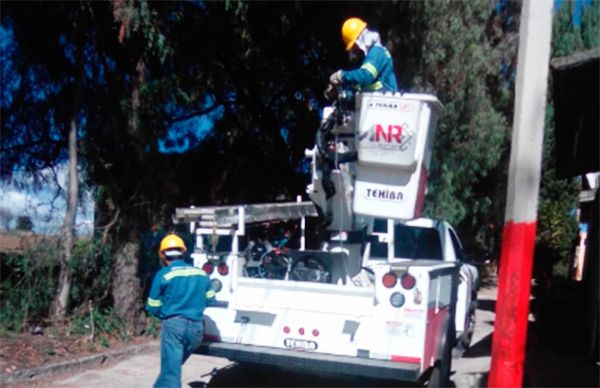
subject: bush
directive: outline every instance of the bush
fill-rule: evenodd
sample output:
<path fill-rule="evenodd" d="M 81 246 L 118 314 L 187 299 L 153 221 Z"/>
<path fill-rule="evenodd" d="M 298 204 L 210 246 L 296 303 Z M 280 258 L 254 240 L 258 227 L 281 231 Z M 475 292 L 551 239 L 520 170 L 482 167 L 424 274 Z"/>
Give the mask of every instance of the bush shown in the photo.
<path fill-rule="evenodd" d="M 50 240 L 41 243 L 21 253 L 0 254 L 1 269 L 0 274 L 0 300 L 2 300 L 2 309 L 0 309 L 0 332 L 5 333 L 11 331 L 23 331 L 30 322 L 41 322 L 46 321 L 55 290 L 58 267 L 58 248 L 56 242 Z"/>
<path fill-rule="evenodd" d="M 60 270 L 59 259 L 60 240 L 56 237 L 41 242 L 23 252 L 17 253 L 1 254 L 0 298 L 2 305 L 0 312 L 0 333 L 24 331 L 29 324 L 46 323 L 51 305 L 56 291 L 58 275 Z M 79 239 L 75 244 L 70 264 L 72 277 L 69 304 L 72 308 L 69 312 L 77 321 L 88 312 L 88 302 L 102 310 L 96 310 L 98 322 L 101 328 L 110 329 L 104 324 L 103 316 L 110 316 L 106 309 L 111 307 L 112 302 L 110 293 L 112 274 L 112 258 L 106 247 L 89 239 Z"/>
<path fill-rule="evenodd" d="M 76 316 L 81 314 L 81 310 L 86 311 L 88 306 L 88 302 L 92 301 L 94 305 L 100 308 L 109 308 L 112 304 L 111 290 L 113 258 L 109 251 L 109 248 L 98 240 L 88 239 L 79 239 L 74 247 L 70 265 L 72 280 L 70 296 L 70 305 L 75 307 L 72 313 Z"/>
<path fill-rule="evenodd" d="M 115 314 L 112 308 L 96 308 L 91 301 L 88 305 L 88 312 L 80 315 L 73 318 L 69 332 L 72 335 L 82 335 L 86 336 L 93 341 L 97 341 L 103 346 L 108 347 L 110 344 L 109 338 L 117 336 L 120 340 L 127 340 L 128 336 L 126 332 L 126 326 L 122 319 Z"/>
<path fill-rule="evenodd" d="M 578 224 L 572 213 L 577 196 L 573 193 L 575 185 L 568 181 L 562 182 L 558 181 L 552 183 L 562 189 L 559 195 L 552 193 L 540 199 L 536 254 L 536 265 L 546 267 L 547 276 L 566 278 L 570 276 L 571 265 L 575 250 L 576 239 L 578 235 Z M 546 193 L 550 192 L 547 188 Z"/>
<path fill-rule="evenodd" d="M 154 338 L 158 338 L 161 321 L 159 319 L 152 316 L 148 316 L 146 320 L 146 325 L 143 331 L 143 335 L 148 336 L 150 336 Z"/>

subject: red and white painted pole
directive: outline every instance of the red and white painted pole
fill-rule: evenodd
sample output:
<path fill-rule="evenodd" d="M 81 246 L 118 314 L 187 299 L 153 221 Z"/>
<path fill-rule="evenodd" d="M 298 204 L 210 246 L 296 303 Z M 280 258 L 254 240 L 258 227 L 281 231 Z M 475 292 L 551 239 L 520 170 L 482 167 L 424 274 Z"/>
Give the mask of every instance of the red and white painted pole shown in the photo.
<path fill-rule="evenodd" d="M 488 380 L 488 387 L 522 387 L 529 309 L 529 305 L 539 190 L 550 51 L 553 0 L 525 0 L 522 5 L 516 85 L 515 108 L 510 160 L 506 211 L 500 260 L 500 269 L 490 373 Z"/>

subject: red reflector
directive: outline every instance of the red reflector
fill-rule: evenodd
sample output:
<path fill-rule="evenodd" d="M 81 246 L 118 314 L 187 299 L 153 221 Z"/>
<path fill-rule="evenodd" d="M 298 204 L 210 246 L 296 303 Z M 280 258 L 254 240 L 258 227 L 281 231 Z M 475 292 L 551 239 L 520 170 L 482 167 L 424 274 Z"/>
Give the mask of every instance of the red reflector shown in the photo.
<path fill-rule="evenodd" d="M 383 285 L 387 288 L 392 288 L 396 285 L 397 281 L 397 277 L 395 273 L 393 272 L 388 272 L 383 276 L 382 281 Z"/>
<path fill-rule="evenodd" d="M 290 332 L 291 330 L 288 326 L 284 326 L 283 330 L 285 334 L 291 333 Z"/>
<path fill-rule="evenodd" d="M 305 333 L 305 332 L 304 328 L 300 328 L 299 330 L 299 334 L 302 335 L 306 334 Z"/>
<path fill-rule="evenodd" d="M 421 363 L 421 359 L 419 357 L 415 357 L 403 356 L 392 355 L 391 358 L 392 361 L 397 362 L 412 363 L 416 364 L 420 364 Z"/>
<path fill-rule="evenodd" d="M 414 276 L 413 276 L 408 273 L 406 273 L 402 275 L 401 280 L 401 286 L 405 289 L 409 290 L 413 288 L 416 284 L 416 280 Z"/>
<path fill-rule="evenodd" d="M 217 268 L 220 275 L 224 276 L 228 275 L 228 273 L 229 269 L 227 264 L 225 263 L 220 263 Z"/>
<path fill-rule="evenodd" d="M 212 263 L 208 262 L 202 266 L 202 270 L 208 274 L 209 275 L 211 275 L 212 274 L 214 270 L 214 266 Z"/>
<path fill-rule="evenodd" d="M 315 328 L 312 332 L 313 336 L 317 337 L 318 335 L 319 337 L 320 332 L 316 329 Z"/>

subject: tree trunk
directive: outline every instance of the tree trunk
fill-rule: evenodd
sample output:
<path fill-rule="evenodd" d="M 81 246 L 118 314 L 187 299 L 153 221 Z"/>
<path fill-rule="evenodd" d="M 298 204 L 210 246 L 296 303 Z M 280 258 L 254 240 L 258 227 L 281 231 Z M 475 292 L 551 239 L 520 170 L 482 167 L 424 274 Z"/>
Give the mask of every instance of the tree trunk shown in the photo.
<path fill-rule="evenodd" d="M 138 273 L 139 263 L 139 239 L 137 226 L 140 221 L 140 216 L 135 214 L 126 216 L 120 222 L 123 231 L 119 233 L 116 242 L 114 273 L 114 278 L 112 290 L 115 310 L 118 316 L 124 319 L 127 325 L 127 331 L 131 334 L 137 335 L 141 333 L 144 322 L 142 294 Z M 131 108 L 128 125 L 128 130 L 134 139 L 139 129 L 139 111 L 141 104 L 140 87 L 145 80 L 145 62 L 141 57 L 136 67 L 137 72 L 131 93 Z M 137 158 L 142 157 L 142 148 L 136 146 Z M 135 196 L 130 199 L 135 200 Z"/>
<path fill-rule="evenodd" d="M 115 313 L 120 317 L 124 319 L 126 323 L 126 330 L 129 335 L 139 335 L 144 326 L 142 303 L 142 291 L 140 285 L 138 274 L 138 266 L 140 249 L 138 242 L 125 242 L 118 247 L 115 256 L 114 273 L 112 291 L 114 301 Z"/>
<path fill-rule="evenodd" d="M 78 149 L 77 144 L 78 122 L 78 113 L 81 102 L 82 88 L 84 74 L 83 69 L 84 60 L 83 55 L 83 43 L 79 36 L 77 47 L 77 70 L 75 90 L 71 116 L 69 124 L 68 143 L 68 154 L 69 152 L 68 167 L 67 208 L 62 228 L 60 259 L 60 270 L 57 290 L 51 308 L 51 319 L 55 322 L 59 322 L 64 319 L 68 305 L 68 301 L 71 287 L 71 276 L 69 265 L 72 255 L 75 238 L 75 234 L 74 230 L 76 218 L 76 212 L 78 204 L 79 186 L 77 170 L 78 166 Z"/>

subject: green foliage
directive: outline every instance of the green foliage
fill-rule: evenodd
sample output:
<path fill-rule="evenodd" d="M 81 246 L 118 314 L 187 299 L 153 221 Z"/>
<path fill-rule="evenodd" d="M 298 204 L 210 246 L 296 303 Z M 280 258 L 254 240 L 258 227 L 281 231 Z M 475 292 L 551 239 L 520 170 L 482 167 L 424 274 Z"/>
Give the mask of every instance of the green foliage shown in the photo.
<path fill-rule="evenodd" d="M 15 331 L 21 331 L 25 329 L 29 322 L 37 322 L 44 321 L 47 317 L 49 308 L 53 298 L 56 285 L 56 277 L 58 265 L 58 248 L 55 242 L 49 241 L 41 244 L 22 253 L 2 254 L 0 258 L 1 262 L 0 298 L 2 305 L 0 312 L 0 332 Z"/>
<path fill-rule="evenodd" d="M 572 21 L 575 5 L 575 1 L 564 1 L 554 16 L 553 31 L 553 56 L 558 57 L 565 56 L 573 52 L 583 50 L 583 41 L 579 30 Z"/>
<path fill-rule="evenodd" d="M 159 330 L 161 321 L 157 318 L 151 316 L 146 319 L 146 326 L 143 331 L 144 335 L 154 337 L 152 338 L 156 338 L 158 337 L 160 332 Z"/>
<path fill-rule="evenodd" d="M 142 37 L 147 50 L 156 55 L 162 63 L 170 53 L 170 49 L 165 38 L 165 35 L 161 32 L 158 14 L 157 10 L 151 8 L 147 1 L 126 1 L 113 1 L 113 15 L 116 22 L 120 23 L 119 40 L 122 44 L 127 39 L 131 38 L 133 34 L 136 34 L 136 38 Z M 176 18 L 180 16 L 173 14 Z"/>
<path fill-rule="evenodd" d="M 538 252 L 544 253 L 536 256 L 536 260 L 545 262 L 547 268 L 553 267 L 551 272 L 555 275 L 566 278 L 570 275 L 569 271 L 574 252 L 574 245 L 578 230 L 575 214 L 580 186 L 575 178 L 565 178 L 561 179 L 556 176 L 556 165 L 553 109 L 553 105 L 548 105 L 546 113 L 545 133 L 543 153 L 543 161 L 538 210 L 538 229 L 536 241 L 538 245 Z"/>
<path fill-rule="evenodd" d="M 431 176 L 428 214 L 445 219 L 455 224 L 479 222 L 480 218 L 488 213 L 492 199 L 477 191 L 477 183 L 486 177 L 498 164 L 507 147 L 508 133 L 507 119 L 495 108 L 486 80 L 490 77 L 497 78 L 501 62 L 495 59 L 483 27 L 492 10 L 491 4 L 483 2 L 437 2 L 424 4 L 427 27 L 424 33 L 424 52 L 421 75 L 416 78 L 416 88 L 436 94 L 446 106 L 439 120 Z"/>
<path fill-rule="evenodd" d="M 44 241 L 21 253 L 2 254 L 2 266 L 0 288 L 0 298 L 2 305 L 0 312 L 0 331 L 21 331 L 25 329 L 29 322 L 45 322 L 48 316 L 50 306 L 56 290 L 59 267 L 59 240 L 55 238 Z M 112 280 L 112 259 L 104 245 L 88 239 L 81 239 L 76 242 L 70 266 L 72 277 L 72 283 L 70 301 L 75 317 L 81 311 L 87 311 L 88 302 L 100 308 L 106 308 L 111 305 L 110 285 Z"/>
<path fill-rule="evenodd" d="M 580 32 L 582 37 L 583 47 L 586 48 L 600 47 L 600 1 L 595 0 L 590 2 L 590 4 L 582 9 L 581 16 Z"/>
<path fill-rule="evenodd" d="M 106 308 L 104 309 L 96 308 L 90 302 L 87 312 L 83 312 L 72 320 L 71 326 L 69 334 L 87 336 L 95 341 L 97 340 L 102 346 L 107 347 L 110 345 L 109 338 L 116 336 L 125 341 L 128 337 L 125 324 L 122 318 L 118 317 L 114 312 L 112 308 Z"/>
<path fill-rule="evenodd" d="M 553 29 L 552 57 L 559 57 L 567 56 L 577 51 L 581 51 L 600 46 L 600 1 L 591 1 L 589 5 L 582 7 L 580 23 L 578 27 L 573 21 L 573 17 L 576 5 L 574 1 L 564 1 L 554 16 Z"/>
<path fill-rule="evenodd" d="M 445 107 L 438 120 L 425 212 L 429 216 L 445 219 L 459 227 L 462 231 L 470 251 L 490 257 L 495 251 L 503 213 L 505 169 L 510 131 L 512 84 L 503 80 L 500 73 L 502 66 L 509 67 L 516 53 L 508 36 L 513 31 L 489 30 L 485 27 L 493 21 L 500 25 L 492 3 L 481 1 L 438 1 L 410 3 L 409 11 L 420 19 L 402 23 L 401 31 L 397 33 L 397 43 L 404 51 L 420 53 L 420 57 L 410 59 L 411 67 L 403 57 L 395 58 L 399 67 L 413 76 L 404 82 L 411 83 L 411 91 L 431 93 L 437 96 Z"/>
<path fill-rule="evenodd" d="M 89 301 L 93 301 L 94 304 L 100 306 L 106 306 L 111 304 L 110 286 L 112 281 L 112 269 L 113 259 L 107 246 L 98 239 L 91 239 L 87 238 L 77 240 L 73 250 L 73 255 L 69 264 L 72 275 L 72 284 L 70 298 L 72 305 L 77 306 L 84 305 Z"/>
<path fill-rule="evenodd" d="M 34 226 L 30 216 L 19 216 L 16 221 L 16 225 L 15 229 L 21 231 L 32 231 Z"/>
<path fill-rule="evenodd" d="M 542 198 L 539 205 L 539 217 L 538 224 L 539 232 L 537 236 L 537 244 L 545 246 L 549 253 L 549 257 L 539 258 L 542 260 L 551 260 L 553 267 L 553 274 L 559 276 L 566 278 L 570 275 L 570 267 L 574 254 L 575 240 L 578 231 L 578 227 L 574 217 L 570 216 L 574 208 L 574 201 L 569 201 L 567 196 L 563 196 L 563 198 L 555 199 Z"/>

